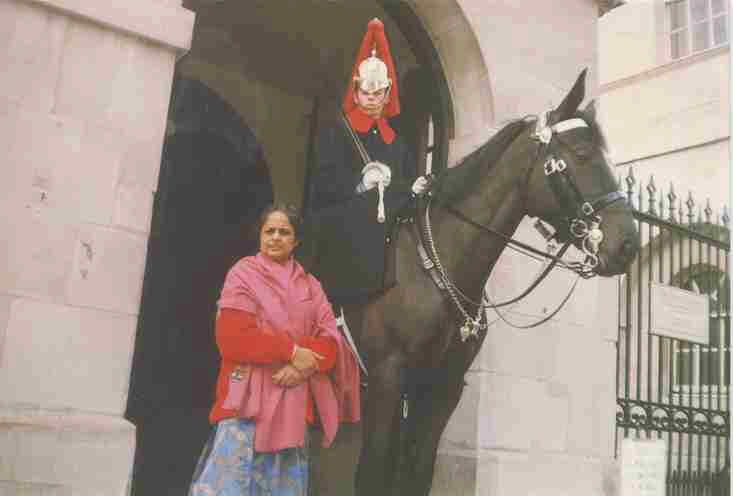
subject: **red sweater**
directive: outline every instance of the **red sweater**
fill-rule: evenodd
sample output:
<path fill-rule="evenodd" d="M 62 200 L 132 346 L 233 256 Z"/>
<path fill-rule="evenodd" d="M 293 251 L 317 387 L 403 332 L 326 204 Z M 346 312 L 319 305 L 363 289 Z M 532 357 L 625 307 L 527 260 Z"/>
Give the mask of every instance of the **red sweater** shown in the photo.
<path fill-rule="evenodd" d="M 237 411 L 223 408 L 222 404 L 227 395 L 230 376 L 235 367 L 242 364 L 283 366 L 290 362 L 295 344 L 309 349 L 325 357 L 318 362 L 318 373 L 326 373 L 334 367 L 339 345 L 333 337 L 304 337 L 296 342 L 288 336 L 282 333 L 277 335 L 265 332 L 258 327 L 253 314 L 239 310 L 222 308 L 216 323 L 216 341 L 222 359 L 216 388 L 216 399 L 209 416 L 210 423 L 215 423 L 224 418 L 236 417 Z M 310 424 L 314 422 L 312 398 L 308 395 L 307 419 Z"/>

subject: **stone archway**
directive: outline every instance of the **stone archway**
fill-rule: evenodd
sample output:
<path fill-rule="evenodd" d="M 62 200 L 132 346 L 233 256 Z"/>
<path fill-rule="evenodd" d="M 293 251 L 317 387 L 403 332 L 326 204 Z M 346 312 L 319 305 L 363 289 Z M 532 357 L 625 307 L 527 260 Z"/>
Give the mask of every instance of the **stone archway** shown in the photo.
<path fill-rule="evenodd" d="M 283 18 L 283 3 L 257 2 L 246 4 L 230 1 L 214 3 L 192 0 L 183 4 L 197 13 L 197 26 L 191 51 L 177 65 L 174 93 L 183 86 L 207 103 L 188 108 L 175 95 L 170 108 L 169 135 L 164 154 L 159 197 L 164 202 L 169 197 L 163 184 L 171 180 L 168 168 L 169 154 L 177 154 L 179 160 L 203 161 L 205 157 L 190 141 L 242 159 L 270 165 L 259 177 L 271 179 L 273 198 L 299 204 L 309 158 L 308 148 L 314 129 L 334 112 L 350 73 L 353 57 L 368 20 L 377 15 L 384 20 L 401 77 L 414 67 L 426 68 L 435 99 L 440 104 L 431 110 L 436 120 L 436 139 L 441 145 L 436 162 L 447 161 L 447 144 L 455 129 L 451 93 L 431 37 L 412 7 L 402 2 L 315 2 Z M 212 335 L 211 307 L 218 291 L 213 282 L 223 280 L 225 270 L 234 261 L 232 257 L 246 255 L 245 247 L 237 251 L 215 254 L 199 264 L 213 266 L 210 271 L 179 279 L 179 286 L 197 285 L 201 291 L 184 295 L 181 308 L 199 308 L 196 320 L 201 334 L 197 336 L 165 308 L 164 294 L 152 298 L 148 283 L 157 257 L 150 251 L 127 417 L 137 425 L 138 448 L 133 479 L 133 495 L 180 492 L 189 483 L 195 461 L 207 433 L 206 417 L 218 365 Z M 347 494 L 353 489 L 353 476 L 358 450 L 359 428 L 341 435 L 349 456 L 334 460 L 335 452 L 327 454 L 329 467 L 338 460 L 345 468 L 335 477 L 328 475 L 328 488 L 322 487 L 319 494 Z M 182 217 L 179 225 L 192 236 L 178 244 L 200 241 L 195 231 L 211 227 L 199 224 L 205 217 L 190 203 L 181 208 L 196 218 L 197 226 L 188 226 Z M 158 204 L 149 247 L 163 251 L 156 238 L 169 220 L 176 220 L 175 215 L 161 219 Z M 206 176 L 201 166 L 199 180 L 189 179 L 182 182 L 209 185 L 208 196 L 223 185 Z M 318 23 L 335 20 L 340 32 L 324 34 Z M 173 433 L 188 432 L 172 446 Z M 247 136 L 244 144 L 237 141 L 237 132 Z M 246 189 L 244 182 L 235 180 L 228 183 Z M 247 130 L 236 128 L 244 120 Z M 194 260 L 186 259 L 184 268 Z"/>
<path fill-rule="evenodd" d="M 446 158 L 449 166 L 455 165 L 458 161 L 479 146 L 487 136 L 487 132 L 480 132 L 492 126 L 495 120 L 493 90 L 488 68 L 473 26 L 460 2 L 454 0 L 427 2 L 411 0 L 403 3 L 410 7 L 421 22 L 429 38 L 437 63 L 441 68 L 451 106 L 449 120 L 447 124 L 450 149 Z"/>

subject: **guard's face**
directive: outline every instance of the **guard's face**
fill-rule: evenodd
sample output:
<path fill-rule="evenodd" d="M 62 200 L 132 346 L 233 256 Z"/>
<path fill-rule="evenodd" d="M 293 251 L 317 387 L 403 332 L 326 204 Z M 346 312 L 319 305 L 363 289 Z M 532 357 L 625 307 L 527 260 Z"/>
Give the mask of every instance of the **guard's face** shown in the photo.
<path fill-rule="evenodd" d="M 364 112 L 372 117 L 376 118 L 380 116 L 384 107 L 388 101 L 388 89 L 385 88 L 372 92 L 365 91 L 357 86 L 356 90 L 354 93 L 354 98 L 355 102 Z"/>
<path fill-rule="evenodd" d="M 287 261 L 298 244 L 295 236 L 295 232 L 286 215 L 281 212 L 275 211 L 269 215 L 260 232 L 260 252 L 274 261 L 281 263 Z"/>

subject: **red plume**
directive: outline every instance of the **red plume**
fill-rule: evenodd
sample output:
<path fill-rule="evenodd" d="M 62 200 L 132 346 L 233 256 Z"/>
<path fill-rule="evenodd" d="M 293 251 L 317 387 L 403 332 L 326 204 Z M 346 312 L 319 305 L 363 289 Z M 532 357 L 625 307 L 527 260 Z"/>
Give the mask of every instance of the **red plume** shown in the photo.
<path fill-rule="evenodd" d="M 343 112 L 347 114 L 356 107 L 354 100 L 354 78 L 358 73 L 358 68 L 360 63 L 371 55 L 372 48 L 376 45 L 376 50 L 377 56 L 387 65 L 388 76 L 392 82 L 389 100 L 383 111 L 383 117 L 394 117 L 400 113 L 400 108 L 396 73 L 388 42 L 384 30 L 384 25 L 378 18 L 374 18 L 369 22 L 367 31 L 364 36 L 352 70 L 351 77 L 348 82 L 342 105 Z"/>

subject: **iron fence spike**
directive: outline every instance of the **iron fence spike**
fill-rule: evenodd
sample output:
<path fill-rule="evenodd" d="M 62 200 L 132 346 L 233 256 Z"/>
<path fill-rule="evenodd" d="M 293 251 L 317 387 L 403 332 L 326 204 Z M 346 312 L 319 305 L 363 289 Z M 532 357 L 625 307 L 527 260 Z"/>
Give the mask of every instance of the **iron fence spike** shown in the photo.
<path fill-rule="evenodd" d="M 710 198 L 707 198 L 706 206 L 704 210 L 706 221 L 709 224 L 711 221 L 711 216 L 713 212 L 713 211 L 710 204 Z"/>
<path fill-rule="evenodd" d="M 681 197 L 678 202 L 678 207 L 677 211 L 678 217 L 678 223 L 683 225 L 684 221 L 683 203 L 681 199 Z"/>
<path fill-rule="evenodd" d="M 654 182 L 654 178 L 653 173 L 650 178 L 646 188 L 649 194 L 648 207 L 648 213 L 652 215 L 656 215 L 656 207 L 655 209 L 656 201 L 655 194 L 657 190 Z"/>
<path fill-rule="evenodd" d="M 687 210 L 688 224 L 692 225 L 691 224 L 693 223 L 695 202 L 693 198 L 692 193 L 689 189 L 688 191 L 688 197 L 686 201 L 685 202 L 686 207 L 687 205 L 688 212 Z"/>
<path fill-rule="evenodd" d="M 670 187 L 669 191 L 667 195 L 667 199 L 669 200 L 669 220 L 676 223 L 676 215 L 675 211 L 676 207 L 676 201 L 677 197 L 674 191 L 674 185 L 670 181 Z"/>

